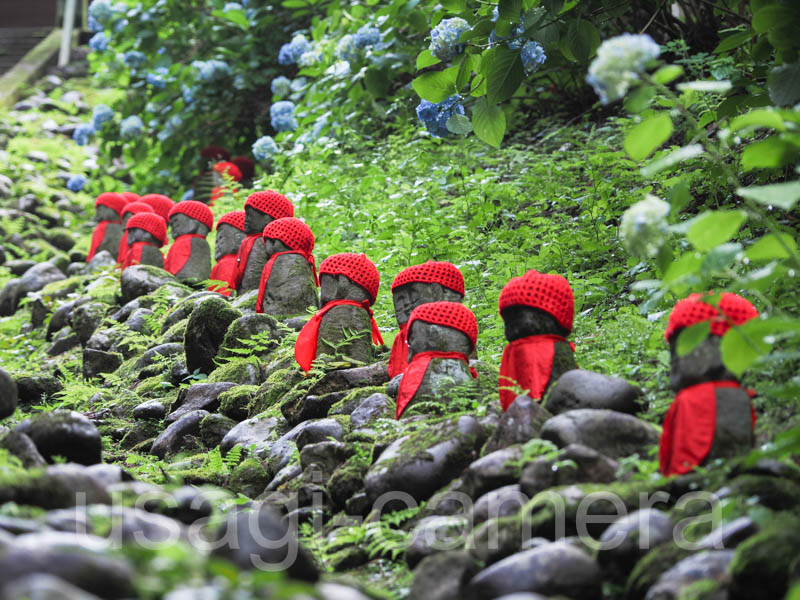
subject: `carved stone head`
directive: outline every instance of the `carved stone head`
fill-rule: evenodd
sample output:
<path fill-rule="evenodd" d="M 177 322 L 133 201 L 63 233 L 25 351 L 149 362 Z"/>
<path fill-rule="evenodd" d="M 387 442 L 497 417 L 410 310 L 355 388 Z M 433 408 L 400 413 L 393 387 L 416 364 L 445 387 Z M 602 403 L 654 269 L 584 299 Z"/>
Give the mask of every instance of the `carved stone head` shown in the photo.
<path fill-rule="evenodd" d="M 351 300 L 359 302 L 368 301 L 370 305 L 375 303 L 380 282 L 379 274 L 374 264 L 364 254 L 342 253 L 327 257 L 321 264 L 319 268 L 322 306 L 333 300 Z"/>
<path fill-rule="evenodd" d="M 421 352 L 433 351 L 446 352 L 457 352 L 467 355 L 471 353 L 475 346 L 477 339 L 477 322 L 474 314 L 460 303 L 444 301 L 422 304 L 413 311 L 409 321 L 408 339 L 409 347 L 409 359 L 413 359 L 414 355 Z"/>
<path fill-rule="evenodd" d="M 215 250 L 215 260 L 220 260 L 224 255 L 236 254 L 245 236 L 245 232 L 228 223 L 220 223 L 217 227 Z"/>
<path fill-rule="evenodd" d="M 131 245 L 137 242 L 145 242 L 161 246 L 162 242 L 149 232 L 143 229 L 135 228 L 136 227 L 127 229 L 128 235 L 128 244 Z"/>
<path fill-rule="evenodd" d="M 96 208 L 96 217 L 97 221 L 119 221 L 120 217 L 118 213 L 112 208 L 108 206 L 104 205 L 97 205 Z"/>
<path fill-rule="evenodd" d="M 400 272 L 393 282 L 391 287 L 397 323 L 401 325 L 408 322 L 411 312 L 418 306 L 425 303 L 444 301 L 459 302 L 463 299 L 465 293 L 464 278 L 456 266 L 449 262 L 427 261 L 427 262 L 409 267 Z"/>
<path fill-rule="evenodd" d="M 246 235 L 259 234 L 262 232 L 265 226 L 275 219 L 268 214 L 262 212 L 252 206 L 246 206 L 245 209 L 246 216 L 245 223 L 245 231 Z"/>
<path fill-rule="evenodd" d="M 291 202 L 282 194 L 269 190 L 251 193 L 245 203 L 245 231 L 247 235 L 261 234 L 265 226 L 274 220 L 294 216 L 294 208 Z"/>
<path fill-rule="evenodd" d="M 541 273 L 531 269 L 521 277 L 512 278 L 501 292 L 499 300 L 499 309 L 504 322 L 506 339 L 510 341 L 534 335 L 552 334 L 566 337 L 572 330 L 574 311 L 574 296 L 568 281 L 560 275 Z"/>
<path fill-rule="evenodd" d="M 566 337 L 571 333 L 558 323 L 555 317 L 539 309 L 520 305 L 512 305 L 502 311 L 501 315 L 503 319 L 506 339 L 510 342 L 522 338 L 534 335 L 552 334 Z"/>
<path fill-rule="evenodd" d="M 686 387 L 710 381 L 737 380 L 736 376 L 725 367 L 722 360 L 720 345 L 722 337 L 714 335 L 710 335 L 689 353 L 683 356 L 678 356 L 677 349 L 678 334 L 671 338 L 669 343 L 671 360 L 670 367 L 670 388 L 677 391 Z"/>
<path fill-rule="evenodd" d="M 210 231 L 208 227 L 199 221 L 188 216 L 182 213 L 176 213 L 171 216 L 169 221 L 170 229 L 173 239 L 186 235 L 194 234 L 198 235 L 207 236 Z"/>
<path fill-rule="evenodd" d="M 362 302 L 366 300 L 370 300 L 370 295 L 366 290 L 343 274 L 330 274 L 322 273 L 320 276 L 320 283 L 321 305 L 323 306 L 329 302 L 335 300 L 352 300 L 358 302 Z"/>

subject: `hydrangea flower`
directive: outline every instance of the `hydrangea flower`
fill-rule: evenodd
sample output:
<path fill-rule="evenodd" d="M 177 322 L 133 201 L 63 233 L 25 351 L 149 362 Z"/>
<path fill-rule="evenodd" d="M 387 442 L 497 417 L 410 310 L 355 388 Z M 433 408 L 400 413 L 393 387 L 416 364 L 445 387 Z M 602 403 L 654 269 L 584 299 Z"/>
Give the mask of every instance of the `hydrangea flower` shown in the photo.
<path fill-rule="evenodd" d="M 460 36 L 465 32 L 471 29 L 467 21 L 459 17 L 442 20 L 431 32 L 431 40 L 429 48 L 432 54 L 441 61 L 446 61 L 450 60 L 462 52 L 463 46 L 460 42 Z"/>
<path fill-rule="evenodd" d="M 335 55 L 338 59 L 350 63 L 359 59 L 360 55 L 359 49 L 356 45 L 354 35 L 348 34 L 342 37 L 337 43 L 335 50 Z"/>
<path fill-rule="evenodd" d="M 293 102 L 289 101 L 280 101 L 273 104 L 270 108 L 271 125 L 276 132 L 291 131 L 295 130 L 298 126 L 294 113 L 295 106 Z"/>
<path fill-rule="evenodd" d="M 354 37 L 355 46 L 360 49 L 365 49 L 376 45 L 380 43 L 382 38 L 381 35 L 381 31 L 375 26 L 367 24 L 358 29 Z"/>
<path fill-rule="evenodd" d="M 105 27 L 100 23 L 90 14 L 89 15 L 87 21 L 88 21 L 87 26 L 88 24 L 89 31 L 96 32 L 102 31 Z"/>
<path fill-rule="evenodd" d="M 226 62 L 218 59 L 210 59 L 212 60 L 204 61 L 198 60 L 191 63 L 193 68 L 197 71 L 199 78 L 204 81 L 212 81 L 231 75 L 231 68 Z"/>
<path fill-rule="evenodd" d="M 194 197 L 194 189 L 190 188 L 182 195 L 181 201 L 192 200 Z"/>
<path fill-rule="evenodd" d="M 147 73 L 146 78 L 147 83 L 151 85 L 157 89 L 162 89 L 166 86 L 166 82 L 165 75 L 167 75 L 168 71 L 167 67 L 158 67 L 152 72 Z"/>
<path fill-rule="evenodd" d="M 623 213 L 620 225 L 620 233 L 623 243 L 628 251 L 637 258 L 644 259 L 655 257 L 658 253 L 668 235 L 668 224 L 666 218 L 670 210 L 669 204 L 655 196 L 648 194 L 645 199 L 633 205 Z"/>
<path fill-rule="evenodd" d="M 73 192 L 77 192 L 81 190 L 87 182 L 87 178 L 83 175 L 79 174 L 70 176 L 66 184 L 67 189 Z"/>
<path fill-rule="evenodd" d="M 103 104 L 99 104 L 93 108 L 92 117 L 92 126 L 94 130 L 100 130 L 103 124 L 113 118 L 114 112 L 111 108 Z"/>
<path fill-rule="evenodd" d="M 243 90 L 247 88 L 248 83 L 248 79 L 243 74 L 239 74 L 235 76 L 233 83 L 234 88 L 238 90 Z"/>
<path fill-rule="evenodd" d="M 187 106 L 193 104 L 195 99 L 194 96 L 194 89 L 184 85 L 182 88 L 182 96 L 184 101 Z"/>
<path fill-rule="evenodd" d="M 109 40 L 104 31 L 100 31 L 94 35 L 90 39 L 88 43 L 89 47 L 94 51 L 98 52 L 102 52 L 106 50 L 109 44 Z"/>
<path fill-rule="evenodd" d="M 297 63 L 300 67 L 307 67 L 315 65 L 323 60 L 323 54 L 321 50 L 312 48 L 312 49 L 304 53 L 298 58 Z"/>
<path fill-rule="evenodd" d="M 263 136 L 257 140 L 252 146 L 252 151 L 255 158 L 260 161 L 265 161 L 270 159 L 280 151 L 272 136 Z"/>
<path fill-rule="evenodd" d="M 311 45 L 303 34 L 295 34 L 290 42 L 282 46 L 279 51 L 278 62 L 282 65 L 296 64 L 301 56 L 312 49 Z"/>
<path fill-rule="evenodd" d="M 120 136 L 126 139 L 130 139 L 139 136 L 142 132 L 144 128 L 144 125 L 141 118 L 135 114 L 122 120 L 120 124 Z"/>
<path fill-rule="evenodd" d="M 174 135 L 176 129 L 177 129 L 181 126 L 183 122 L 181 117 L 174 115 L 167 121 L 161 131 L 157 133 L 157 138 L 161 141 L 165 141 Z"/>
<path fill-rule="evenodd" d="M 272 94 L 281 97 L 288 95 L 290 92 L 291 82 L 286 76 L 280 76 L 272 80 L 270 87 Z"/>
<path fill-rule="evenodd" d="M 292 80 L 291 83 L 291 90 L 294 92 L 298 92 L 302 90 L 307 84 L 307 79 L 304 77 L 299 77 Z"/>
<path fill-rule="evenodd" d="M 131 50 L 124 53 L 123 58 L 123 63 L 130 68 L 136 68 L 141 66 L 146 63 L 147 58 L 145 54 L 139 51 Z"/>
<path fill-rule="evenodd" d="M 626 94 L 632 83 L 636 81 L 648 62 L 659 56 L 660 48 L 649 35 L 624 34 L 605 41 L 598 47 L 597 55 L 590 66 L 586 80 L 594 89 L 604 105 L 621 98 Z"/>
<path fill-rule="evenodd" d="M 75 130 L 72 137 L 76 144 L 80 146 L 84 146 L 88 144 L 90 139 L 92 138 L 95 132 L 95 128 L 90 124 L 86 123 L 78 126 Z"/>
<path fill-rule="evenodd" d="M 113 29 L 114 32 L 119 32 L 126 28 L 130 22 L 126 19 L 120 19 L 114 24 Z"/>
<path fill-rule="evenodd" d="M 536 71 L 546 60 L 546 54 L 543 46 L 536 42 L 528 41 L 522 48 L 521 53 L 521 57 L 526 75 L 530 75 Z"/>
<path fill-rule="evenodd" d="M 435 104 L 423 99 L 421 101 L 416 110 L 418 118 L 423 124 L 431 135 L 435 137 L 448 137 L 453 134 L 446 127 L 447 120 L 454 114 L 464 115 L 465 111 L 461 103 L 461 97 L 458 95 L 454 95 L 441 102 Z"/>
<path fill-rule="evenodd" d="M 99 24 L 104 25 L 110 21 L 114 13 L 110 0 L 94 0 L 89 7 L 89 16 L 95 20 Z"/>
<path fill-rule="evenodd" d="M 236 2 L 229 2 L 224 5 L 223 11 L 226 12 L 236 10 L 242 11 L 243 7 L 240 3 Z"/>

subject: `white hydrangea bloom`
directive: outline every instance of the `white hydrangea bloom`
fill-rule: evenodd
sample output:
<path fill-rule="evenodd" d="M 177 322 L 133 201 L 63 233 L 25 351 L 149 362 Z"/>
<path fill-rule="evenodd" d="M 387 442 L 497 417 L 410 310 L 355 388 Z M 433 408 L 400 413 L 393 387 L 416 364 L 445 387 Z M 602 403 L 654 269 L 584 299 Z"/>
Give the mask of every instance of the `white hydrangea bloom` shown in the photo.
<path fill-rule="evenodd" d="M 621 98 L 626 94 L 632 83 L 639 78 L 639 74 L 643 72 L 647 63 L 660 55 L 660 48 L 649 35 L 624 34 L 604 41 L 598 49 L 596 57 L 590 65 L 587 80 L 599 96 L 604 105 Z"/>
<path fill-rule="evenodd" d="M 666 219 L 670 209 L 670 205 L 656 196 L 648 194 L 645 199 L 631 206 L 622 216 L 620 227 L 620 233 L 623 243 L 628 251 L 635 257 L 643 259 L 655 257 L 663 245 L 668 235 L 668 224 Z"/>

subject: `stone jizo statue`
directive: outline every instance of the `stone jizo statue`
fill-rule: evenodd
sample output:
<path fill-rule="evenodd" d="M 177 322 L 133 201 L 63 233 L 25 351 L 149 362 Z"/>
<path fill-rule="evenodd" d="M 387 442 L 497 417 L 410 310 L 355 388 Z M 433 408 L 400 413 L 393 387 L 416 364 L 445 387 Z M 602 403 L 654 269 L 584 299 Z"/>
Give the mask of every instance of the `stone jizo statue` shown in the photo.
<path fill-rule="evenodd" d="M 148 194 L 141 197 L 140 201 L 150 205 L 154 213 L 155 213 L 163 218 L 165 222 L 169 222 L 169 214 L 175 204 L 171 198 L 161 194 Z"/>
<path fill-rule="evenodd" d="M 209 207 L 201 202 L 189 200 L 176 203 L 169 215 L 169 226 L 174 241 L 170 248 L 165 261 L 165 269 L 182 281 L 203 281 L 209 279 L 211 272 L 211 256 L 210 247 L 206 239 L 213 225 L 213 215 Z"/>
<path fill-rule="evenodd" d="M 128 236 L 128 249 L 122 266 L 123 270 L 129 266 L 140 264 L 145 264 L 164 268 L 164 261 L 161 249 L 167 242 L 167 229 L 166 222 L 158 215 L 154 213 L 142 213 L 131 216 L 127 224 L 126 229 Z"/>
<path fill-rule="evenodd" d="M 129 220 L 133 215 L 141 213 L 153 213 L 152 207 L 145 203 L 138 201 L 130 201 L 124 208 L 122 216 L 122 226 L 125 231 L 124 231 L 120 241 L 117 256 L 117 261 L 118 265 L 122 265 L 125 260 L 125 254 L 127 253 L 128 247 L 127 231 L 125 229 Z"/>
<path fill-rule="evenodd" d="M 90 248 L 86 258 L 88 263 L 99 252 L 104 250 L 109 252 L 112 256 L 116 256 L 123 233 L 121 221 L 124 208 L 127 203 L 126 199 L 120 194 L 114 193 L 103 193 L 98 196 L 95 202 L 97 224 L 93 232 Z"/>
<path fill-rule="evenodd" d="M 245 211 L 235 211 L 224 214 L 218 221 L 216 228 L 215 255 L 216 263 L 211 271 L 210 280 L 225 282 L 225 287 L 211 285 L 208 289 L 229 296 L 235 290 L 238 271 L 237 266 L 237 253 L 240 246 L 245 237 Z"/>

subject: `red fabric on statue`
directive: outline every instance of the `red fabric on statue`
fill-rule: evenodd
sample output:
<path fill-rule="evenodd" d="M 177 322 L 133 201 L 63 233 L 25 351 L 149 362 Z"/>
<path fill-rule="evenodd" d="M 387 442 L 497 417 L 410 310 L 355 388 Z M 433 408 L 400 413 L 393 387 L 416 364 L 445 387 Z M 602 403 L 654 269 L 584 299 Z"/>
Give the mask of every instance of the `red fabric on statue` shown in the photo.
<path fill-rule="evenodd" d="M 317 354 L 318 335 L 322 317 L 330 310 L 337 306 L 355 306 L 360 307 L 367 311 L 370 316 L 373 343 L 377 345 L 383 344 L 383 340 L 369 305 L 369 301 L 358 302 L 351 300 L 334 300 L 327 303 L 322 309 L 318 310 L 304 326 L 298 335 L 295 347 L 295 357 L 297 362 L 304 371 L 309 371 Z"/>
<path fill-rule="evenodd" d="M 432 359 L 436 358 L 451 359 L 457 359 L 469 364 L 468 358 L 464 353 L 452 352 L 428 351 L 415 354 L 411 361 L 404 371 L 400 386 L 396 403 L 396 419 L 399 419 L 406 407 L 418 390 L 424 378 L 425 374 Z M 477 373 L 474 368 L 470 367 L 470 371 L 473 378 L 477 378 Z"/>
<path fill-rule="evenodd" d="M 518 395 L 512 390 L 503 388 L 516 384 L 521 388 L 529 390 L 528 394 L 533 399 L 540 399 L 544 393 L 551 376 L 556 342 L 569 343 L 574 352 L 574 345 L 561 336 L 547 334 L 529 336 L 515 340 L 506 345 L 502 358 L 499 381 L 499 393 L 502 407 L 505 412 Z"/>
<path fill-rule="evenodd" d="M 237 272 L 235 289 L 238 289 L 244 274 L 248 258 L 257 239 L 261 238 L 261 234 L 250 234 L 245 237 L 241 244 L 237 253 Z"/>
<path fill-rule="evenodd" d="M 722 388 L 740 388 L 739 383 L 734 381 L 713 381 L 690 386 L 678 392 L 665 417 L 659 445 L 659 460 L 661 473 L 666 476 L 688 473 L 701 463 L 706 458 L 713 444 L 716 421 L 716 390 Z M 752 415 L 753 428 L 755 425 L 755 414 L 753 410 Z"/>
<path fill-rule="evenodd" d="M 181 270 L 188 260 L 191 254 L 191 239 L 196 238 L 205 239 L 205 236 L 197 234 L 187 234 L 178 237 L 171 246 L 165 260 L 165 270 L 175 275 Z"/>
<path fill-rule="evenodd" d="M 122 269 L 132 266 L 140 264 L 142 253 L 144 246 L 152 246 L 158 248 L 158 246 L 149 242 L 136 242 L 130 246 L 128 251 L 122 264 Z"/>
<path fill-rule="evenodd" d="M 90 249 L 87 256 L 87 262 L 91 261 L 97 252 L 98 248 L 104 239 L 107 226 L 114 223 L 120 224 L 120 221 L 100 221 L 95 228 L 92 235 Z"/>
<path fill-rule="evenodd" d="M 407 337 L 408 327 L 407 322 L 399 326 L 399 332 L 395 338 L 392 347 L 388 364 L 389 377 L 392 378 L 398 375 L 404 371 L 408 364 L 408 357 L 409 349 Z"/>
<path fill-rule="evenodd" d="M 256 313 L 263 313 L 262 306 L 268 281 L 275 262 L 278 256 L 289 254 L 297 254 L 303 257 L 310 264 L 316 285 L 319 285 L 314 258 L 312 254 L 296 250 L 288 250 L 290 251 L 275 252 L 270 258 L 263 269 L 260 281 L 256 307 Z"/>
<path fill-rule="evenodd" d="M 226 296 L 230 296 L 236 285 L 236 280 L 238 272 L 237 265 L 237 254 L 229 254 L 220 258 L 212 269 L 210 279 L 216 281 L 223 281 L 227 283 L 227 289 L 220 286 L 210 286 L 208 291 L 214 291 Z"/>
<path fill-rule="evenodd" d="M 127 230 L 125 230 L 121 238 L 120 243 L 118 250 L 117 261 L 117 265 L 122 265 L 125 259 L 128 249 L 128 243 L 127 239 L 128 235 Z"/>

